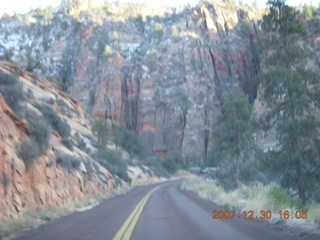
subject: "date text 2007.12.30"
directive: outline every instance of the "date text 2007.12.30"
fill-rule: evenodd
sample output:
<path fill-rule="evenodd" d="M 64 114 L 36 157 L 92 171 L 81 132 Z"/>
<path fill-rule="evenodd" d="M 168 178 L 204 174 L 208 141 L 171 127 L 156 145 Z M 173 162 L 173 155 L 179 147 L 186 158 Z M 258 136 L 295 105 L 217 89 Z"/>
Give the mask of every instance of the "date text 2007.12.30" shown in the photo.
<path fill-rule="evenodd" d="M 212 219 L 233 219 L 237 218 L 252 219 L 270 219 L 274 216 L 273 212 L 269 210 L 265 211 L 263 210 L 259 212 L 251 211 L 253 210 L 239 212 L 235 211 L 231 211 L 227 210 L 228 211 L 212 211 L 213 214 Z M 307 211 L 291 211 L 285 210 L 283 211 L 279 211 L 276 213 L 280 219 L 307 219 L 308 215 L 307 216 Z"/>

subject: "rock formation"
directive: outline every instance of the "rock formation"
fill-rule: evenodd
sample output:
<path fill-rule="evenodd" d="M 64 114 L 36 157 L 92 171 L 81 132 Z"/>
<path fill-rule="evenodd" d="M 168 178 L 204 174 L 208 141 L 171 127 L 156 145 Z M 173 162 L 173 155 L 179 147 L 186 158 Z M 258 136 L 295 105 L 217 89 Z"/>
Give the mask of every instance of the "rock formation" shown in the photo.
<path fill-rule="evenodd" d="M 59 82 L 84 109 L 86 113 L 94 118 L 105 118 L 109 126 L 118 125 L 137 132 L 149 153 L 158 153 L 171 154 L 177 152 L 187 154 L 204 155 L 214 142 L 214 118 L 218 113 L 223 93 L 235 89 L 243 90 L 254 100 L 256 93 L 252 78 L 259 71 L 260 63 L 256 42 L 259 29 L 252 19 L 255 10 L 250 12 L 246 6 L 231 6 L 221 1 L 215 1 L 193 8 L 186 8 L 179 11 L 169 9 L 163 16 L 140 16 L 122 21 L 118 21 L 111 17 L 104 19 L 102 23 L 88 19 L 76 21 L 58 11 L 50 24 L 44 28 L 36 14 L 31 15 L 36 23 L 27 25 L 22 21 L 18 21 L 14 17 L 1 19 L 1 30 L 12 29 L 13 34 L 5 35 L 0 33 L 0 44 L 10 49 L 7 39 L 15 39 L 16 43 L 12 48 L 12 59 L 27 67 L 31 64 L 29 60 L 35 57 L 41 68 L 34 64 L 34 71 Z M 17 46 L 25 50 L 18 56 Z M 22 43 L 22 36 L 29 40 L 27 44 Z"/>
<path fill-rule="evenodd" d="M 19 118 L 13 110 L 9 107 L 0 93 L 0 211 L 0 222 L 5 219 L 18 217 L 23 215 L 26 211 L 37 207 L 56 206 L 64 206 L 69 203 L 106 191 L 112 192 L 117 186 L 115 177 L 111 174 L 88 154 L 96 148 L 92 144 L 91 123 L 85 118 L 83 109 L 75 101 L 71 99 L 55 85 L 44 79 L 37 79 L 34 74 L 21 70 L 16 65 L 4 61 L 0 61 L 0 70 L 9 73 L 15 73 L 19 78 L 22 83 L 24 92 L 28 92 L 30 96 L 22 103 L 22 107 L 31 109 L 34 113 L 38 112 L 32 106 L 36 103 L 45 103 L 50 102 L 51 106 L 61 117 L 67 121 L 71 128 L 72 141 L 74 145 L 72 152 L 65 146 L 58 132 L 53 131 L 49 140 L 49 148 L 44 154 L 40 156 L 32 166 L 27 168 L 25 163 L 19 155 L 19 146 L 23 140 L 29 133 L 30 126 L 26 120 Z M 59 153 L 64 153 L 73 156 L 79 160 L 79 167 L 72 171 L 64 168 L 58 162 Z M 155 181 L 156 178 L 144 173 L 138 168 L 130 167 L 129 174 L 133 181 L 138 183 Z M 80 137 L 86 146 L 81 148 L 76 142 Z M 128 153 L 123 153 L 128 157 Z"/>

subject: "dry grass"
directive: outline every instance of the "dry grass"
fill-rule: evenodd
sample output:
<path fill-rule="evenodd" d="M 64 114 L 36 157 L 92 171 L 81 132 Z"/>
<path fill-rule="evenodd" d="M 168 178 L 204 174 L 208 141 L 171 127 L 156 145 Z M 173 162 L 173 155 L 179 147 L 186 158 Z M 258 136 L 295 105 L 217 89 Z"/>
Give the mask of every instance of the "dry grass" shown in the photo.
<path fill-rule="evenodd" d="M 289 206 L 289 203 L 283 202 L 281 210 L 289 210 L 290 212 L 298 210 L 307 210 L 308 215 L 307 219 L 286 219 L 280 220 L 278 212 L 279 210 L 279 204 L 269 196 L 271 192 L 276 186 L 272 184 L 264 186 L 263 185 L 247 186 L 243 186 L 232 191 L 227 192 L 222 188 L 211 182 L 209 182 L 202 178 L 193 175 L 187 178 L 182 185 L 183 189 L 194 192 L 202 198 L 207 199 L 227 208 L 227 209 L 241 211 L 247 211 L 251 210 L 257 213 L 269 210 L 273 213 L 272 217 L 269 221 L 276 224 L 283 224 L 289 227 L 295 227 L 300 233 L 315 234 L 320 234 L 320 204 L 316 203 L 309 204 L 300 209 L 296 207 Z"/>

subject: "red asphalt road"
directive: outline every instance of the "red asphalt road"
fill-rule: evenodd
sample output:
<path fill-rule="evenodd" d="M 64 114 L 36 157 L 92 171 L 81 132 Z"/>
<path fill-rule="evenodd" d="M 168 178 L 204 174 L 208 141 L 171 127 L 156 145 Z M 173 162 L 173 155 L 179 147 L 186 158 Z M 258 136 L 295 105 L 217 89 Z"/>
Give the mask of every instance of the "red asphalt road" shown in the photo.
<path fill-rule="evenodd" d="M 212 218 L 212 210 L 222 210 L 222 208 L 206 200 L 200 199 L 193 194 L 178 188 L 183 180 L 178 180 L 162 186 L 156 191 L 151 196 L 144 208 L 130 239 L 135 240 L 207 240 L 279 240 L 284 240 L 301 239 L 275 229 L 264 221 L 260 221 L 247 219 L 227 219 L 221 220 Z M 35 229 L 27 231 L 13 240 L 112 240 L 133 210 L 144 196 L 158 184 L 152 185 L 138 187 L 125 194 L 112 198 L 89 210 L 82 212 L 77 212 L 45 224 Z"/>

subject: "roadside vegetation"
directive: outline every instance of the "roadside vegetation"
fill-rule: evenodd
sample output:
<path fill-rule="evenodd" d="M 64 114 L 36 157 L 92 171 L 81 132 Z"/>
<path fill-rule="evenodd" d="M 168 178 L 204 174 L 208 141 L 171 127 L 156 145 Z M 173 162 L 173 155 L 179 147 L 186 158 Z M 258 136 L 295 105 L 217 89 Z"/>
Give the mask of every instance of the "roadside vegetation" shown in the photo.
<path fill-rule="evenodd" d="M 165 159 L 149 155 L 148 156 L 136 133 L 120 127 L 108 128 L 103 119 L 96 119 L 92 126 L 92 131 L 98 140 L 98 152 L 92 157 L 113 174 L 118 176 L 125 181 L 130 183 L 132 181 L 128 176 L 127 171 L 128 165 L 137 166 L 141 167 L 146 172 L 153 173 L 159 177 L 165 177 L 167 178 L 174 174 L 180 169 L 185 169 L 189 166 L 181 154 L 174 154 Z M 108 149 L 107 144 L 111 142 L 115 144 L 116 149 Z M 122 150 L 127 151 L 131 157 L 125 160 Z"/>
<path fill-rule="evenodd" d="M 207 180 L 194 176 L 187 179 L 182 188 L 195 192 L 201 197 L 208 199 L 231 210 L 260 212 L 269 210 L 273 212 L 273 217 L 269 220 L 278 225 L 298 226 L 302 234 L 319 233 L 320 229 L 320 162 L 318 161 L 320 152 L 319 137 L 320 122 L 318 116 L 320 103 L 319 74 L 306 66 L 307 62 L 314 57 L 311 45 L 305 41 L 307 34 L 306 28 L 311 26 L 315 9 L 309 6 L 303 7 L 307 25 L 301 21 L 301 12 L 285 4 L 285 1 L 271 0 L 267 2 L 269 9 L 260 23 L 263 33 L 259 41 L 265 70 L 261 71 L 254 79 L 257 89 L 259 100 L 265 109 L 261 115 L 255 116 L 252 110 L 252 103 L 246 95 L 235 92 L 224 94 L 221 106 L 221 112 L 217 118 L 215 131 L 216 135 L 215 146 L 209 154 L 206 160 L 207 165 L 217 168 L 214 172 L 207 174 Z M 275 132 L 276 144 L 264 151 L 254 144 L 259 136 L 268 136 L 271 132 Z M 281 210 L 299 211 L 307 211 L 308 219 L 279 219 L 277 212 Z"/>
<path fill-rule="evenodd" d="M 227 191 L 222 187 L 215 183 L 194 175 L 187 178 L 181 188 L 195 193 L 202 198 L 215 202 L 217 204 L 226 208 L 226 210 L 231 210 L 239 212 L 246 211 L 253 211 L 256 213 L 269 210 L 273 213 L 272 217 L 269 221 L 272 223 L 280 226 L 285 225 L 291 227 L 296 227 L 300 229 L 300 235 L 306 234 L 319 233 L 320 221 L 320 203 L 313 203 L 303 204 L 301 200 L 293 197 L 289 191 L 275 184 L 264 185 L 260 184 L 250 185 L 243 185 L 233 190 Z M 307 211 L 307 219 L 280 219 L 278 213 L 281 209 L 282 211 L 289 210 L 289 212 L 298 210 Z"/>

